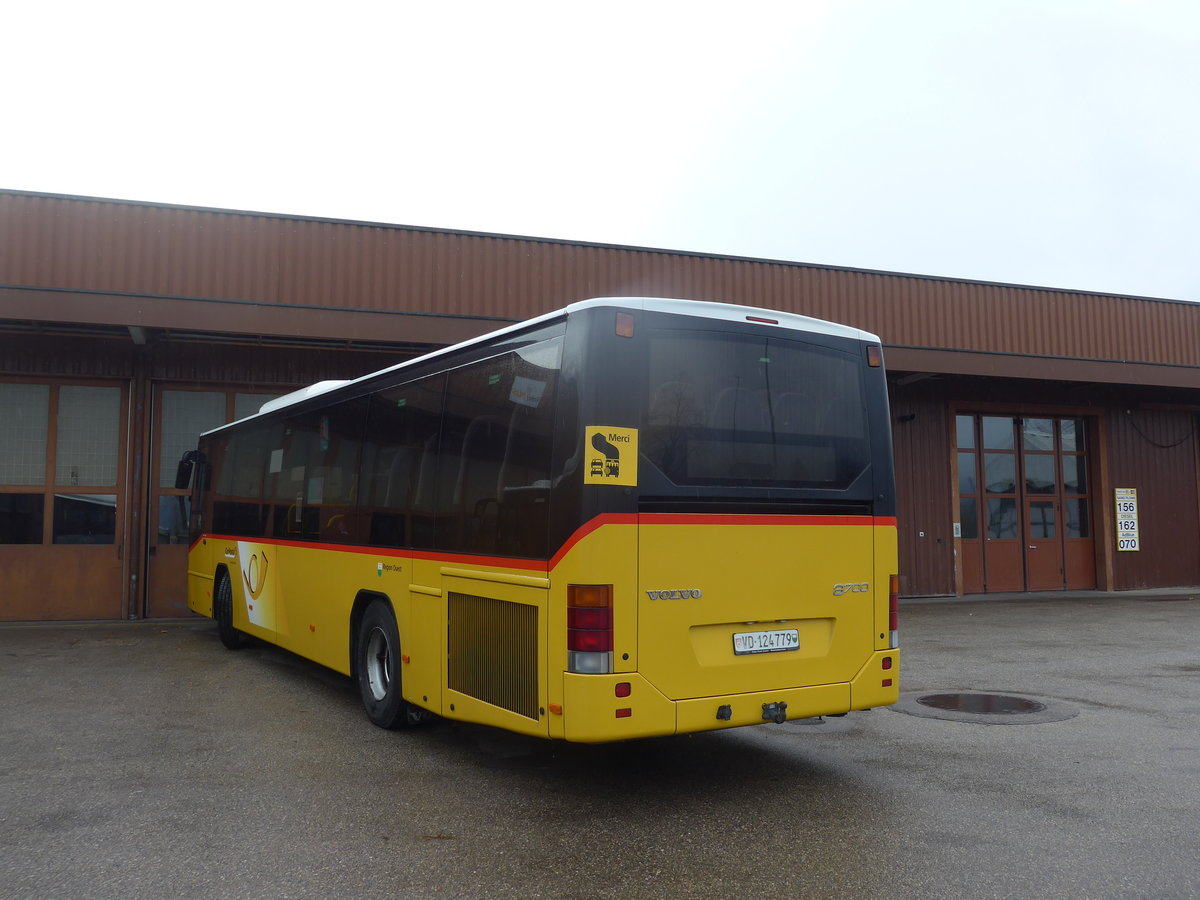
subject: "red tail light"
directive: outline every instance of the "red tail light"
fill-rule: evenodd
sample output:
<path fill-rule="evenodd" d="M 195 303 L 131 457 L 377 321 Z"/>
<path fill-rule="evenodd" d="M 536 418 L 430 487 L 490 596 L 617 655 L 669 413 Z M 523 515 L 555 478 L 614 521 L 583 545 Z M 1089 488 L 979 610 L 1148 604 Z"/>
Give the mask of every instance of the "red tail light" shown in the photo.
<path fill-rule="evenodd" d="M 605 674 L 613 672 L 612 654 L 613 639 L 612 585 L 567 585 L 567 632 L 568 670 L 576 673 Z"/>

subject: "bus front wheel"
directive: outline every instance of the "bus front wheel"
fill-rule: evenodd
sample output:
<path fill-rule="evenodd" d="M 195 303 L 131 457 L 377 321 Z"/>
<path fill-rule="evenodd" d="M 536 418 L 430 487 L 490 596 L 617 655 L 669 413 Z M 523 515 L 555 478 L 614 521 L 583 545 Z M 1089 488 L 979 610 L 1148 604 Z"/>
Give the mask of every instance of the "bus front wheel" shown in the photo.
<path fill-rule="evenodd" d="M 217 625 L 218 634 L 222 644 L 229 649 L 238 649 L 244 645 L 244 635 L 233 627 L 233 597 L 231 583 L 227 572 L 222 571 L 218 574 L 214 592 L 213 615 Z"/>
<path fill-rule="evenodd" d="M 401 692 L 399 635 L 394 615 L 386 603 L 375 601 L 365 611 L 360 622 L 356 646 L 356 671 L 363 704 L 371 722 L 383 728 L 392 729 L 421 722 L 425 712 L 403 700 Z"/>

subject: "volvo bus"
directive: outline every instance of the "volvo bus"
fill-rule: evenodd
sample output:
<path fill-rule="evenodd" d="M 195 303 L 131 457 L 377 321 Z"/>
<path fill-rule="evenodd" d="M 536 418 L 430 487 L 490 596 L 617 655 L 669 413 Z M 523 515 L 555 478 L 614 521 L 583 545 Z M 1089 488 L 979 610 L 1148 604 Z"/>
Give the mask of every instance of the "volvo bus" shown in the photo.
<path fill-rule="evenodd" d="M 898 696 L 896 519 L 888 405 L 880 341 L 861 330 L 792 314 L 711 302 L 623 298 L 589 300 L 348 382 L 325 382 L 266 403 L 257 415 L 204 434 L 180 464 L 179 487 L 191 486 L 188 597 L 191 610 L 215 619 L 221 641 L 231 649 L 253 636 L 354 678 L 370 721 L 387 729 L 416 723 L 433 715 L 554 739 L 603 742 L 835 715 L 894 703 Z"/>

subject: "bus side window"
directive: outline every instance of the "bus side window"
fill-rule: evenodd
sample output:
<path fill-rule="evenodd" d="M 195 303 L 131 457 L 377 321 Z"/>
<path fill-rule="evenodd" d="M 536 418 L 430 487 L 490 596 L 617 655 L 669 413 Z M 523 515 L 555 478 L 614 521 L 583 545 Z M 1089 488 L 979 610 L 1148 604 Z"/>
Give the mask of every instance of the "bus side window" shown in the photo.
<path fill-rule="evenodd" d="M 273 530 L 276 537 L 332 543 L 358 542 L 361 538 L 357 510 L 357 477 L 365 422 L 366 406 L 364 401 L 356 400 L 334 406 L 307 412 L 286 419 L 284 451 L 275 499 Z"/>
<path fill-rule="evenodd" d="M 452 500 L 452 510 L 458 526 L 457 545 L 463 549 L 485 552 L 496 550 L 498 496 L 497 489 L 507 438 L 507 422 L 498 415 L 480 415 L 471 421 L 464 434 L 457 475 Z"/>
<path fill-rule="evenodd" d="M 380 391 L 370 397 L 363 453 L 359 512 L 367 541 L 374 546 L 431 548 L 436 470 L 444 376 L 437 375 Z"/>
<path fill-rule="evenodd" d="M 212 532 L 243 537 L 262 537 L 268 535 L 270 506 L 264 502 L 270 491 L 270 482 L 274 477 L 268 470 L 269 450 L 278 443 L 281 426 L 274 422 L 262 422 L 238 432 L 218 437 L 209 450 L 212 473 L 205 499 L 207 526 Z"/>

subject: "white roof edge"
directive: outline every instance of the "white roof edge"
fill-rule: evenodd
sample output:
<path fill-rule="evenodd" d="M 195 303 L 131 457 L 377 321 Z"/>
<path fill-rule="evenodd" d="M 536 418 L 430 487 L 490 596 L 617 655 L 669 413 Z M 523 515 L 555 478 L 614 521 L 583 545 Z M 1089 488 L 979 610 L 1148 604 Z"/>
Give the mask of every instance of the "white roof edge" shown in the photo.
<path fill-rule="evenodd" d="M 293 404 L 330 391 L 349 383 L 349 380 L 324 380 L 270 400 L 261 405 L 258 412 L 263 413 L 270 412 L 282 407 Z"/>
<path fill-rule="evenodd" d="M 880 343 L 878 336 L 857 328 L 798 314 L 721 302 L 653 297 L 600 297 L 573 302 L 564 308 L 519 322 L 364 375 L 356 379 L 322 381 L 274 399 L 263 404 L 256 415 L 274 411 L 349 384 L 365 380 L 428 360 L 457 349 L 488 341 L 582 310 L 599 307 L 613 307 L 641 311 L 661 312 L 743 323 L 751 316 L 773 320 L 781 327 L 805 332 Z M 229 426 L 223 425 L 215 431 Z"/>
<path fill-rule="evenodd" d="M 879 336 L 854 327 L 793 313 L 721 302 L 651 297 L 630 298 L 614 297 L 589 299 L 570 304 L 565 311 L 570 312 L 600 306 L 624 307 L 636 310 L 663 312 L 744 323 L 748 316 L 771 319 L 783 327 L 809 332 L 879 343 Z"/>

